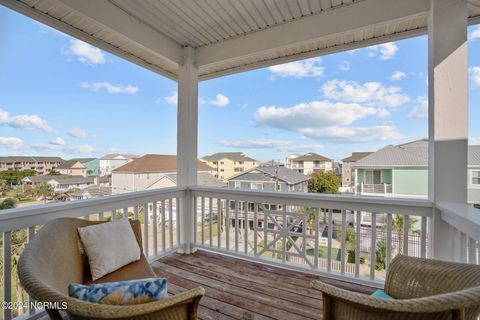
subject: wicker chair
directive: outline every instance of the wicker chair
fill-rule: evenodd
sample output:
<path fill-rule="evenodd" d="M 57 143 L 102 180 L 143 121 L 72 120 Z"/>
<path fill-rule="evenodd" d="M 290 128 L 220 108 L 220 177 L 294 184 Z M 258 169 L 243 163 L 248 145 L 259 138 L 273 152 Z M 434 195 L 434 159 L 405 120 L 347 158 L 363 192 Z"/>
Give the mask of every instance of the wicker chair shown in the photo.
<path fill-rule="evenodd" d="M 98 223 L 74 218 L 61 218 L 52 221 L 43 226 L 24 250 L 19 261 L 18 270 L 20 281 L 26 292 L 36 300 L 40 302 L 66 303 L 67 307 L 65 311 L 70 319 L 170 319 L 174 320 L 197 319 L 197 310 L 199 301 L 204 293 L 204 289 L 200 287 L 169 297 L 163 300 L 143 304 L 122 306 L 96 304 L 75 299 L 68 296 L 68 284 L 73 283 L 81 283 L 88 284 L 92 283 L 87 261 L 79 240 L 77 228 Z M 156 277 L 145 256 L 142 254 L 140 261 L 134 262 L 95 281 L 95 283 Z M 139 221 L 130 221 L 138 243 L 142 249 L 142 241 L 140 225 Z M 52 319 L 62 319 L 58 310 L 51 309 L 46 311 Z"/>
<path fill-rule="evenodd" d="M 458 320 L 462 319 L 476 320 L 480 312 L 480 266 L 403 256 L 400 255 L 393 259 L 387 274 L 384 291 L 396 300 L 374 298 L 367 295 L 345 290 L 317 281 L 311 282 L 314 288 L 322 291 L 324 308 L 324 320 L 375 320 L 379 319 L 398 320 L 406 319 L 411 320 Z"/>

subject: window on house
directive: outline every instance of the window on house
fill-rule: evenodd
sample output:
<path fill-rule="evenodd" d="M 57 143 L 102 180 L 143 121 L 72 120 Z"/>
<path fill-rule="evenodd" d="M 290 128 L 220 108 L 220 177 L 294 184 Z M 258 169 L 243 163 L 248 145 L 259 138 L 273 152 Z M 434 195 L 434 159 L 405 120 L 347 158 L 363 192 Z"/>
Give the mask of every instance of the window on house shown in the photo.
<path fill-rule="evenodd" d="M 250 185 L 250 189 L 253 190 L 263 190 L 263 183 L 251 183 Z"/>
<path fill-rule="evenodd" d="M 238 164 L 242 165 L 243 163 L 243 161 L 239 161 Z"/>
<path fill-rule="evenodd" d="M 224 165 L 224 164 L 223 160 L 221 163 L 220 161 L 220 165 Z"/>
<path fill-rule="evenodd" d="M 366 170 L 365 173 L 365 183 L 368 184 L 380 184 L 381 182 L 381 170 Z"/>
<path fill-rule="evenodd" d="M 224 172 L 224 169 L 220 169 L 220 172 Z"/>
<path fill-rule="evenodd" d="M 235 189 L 240 189 L 241 187 L 241 182 L 235 182 L 234 185 Z"/>
<path fill-rule="evenodd" d="M 476 185 L 480 185 L 480 171 L 472 171 L 471 180 L 471 184 Z"/>
<path fill-rule="evenodd" d="M 282 188 L 280 187 L 282 187 L 281 184 L 277 184 L 276 187 L 276 191 L 281 191 Z"/>

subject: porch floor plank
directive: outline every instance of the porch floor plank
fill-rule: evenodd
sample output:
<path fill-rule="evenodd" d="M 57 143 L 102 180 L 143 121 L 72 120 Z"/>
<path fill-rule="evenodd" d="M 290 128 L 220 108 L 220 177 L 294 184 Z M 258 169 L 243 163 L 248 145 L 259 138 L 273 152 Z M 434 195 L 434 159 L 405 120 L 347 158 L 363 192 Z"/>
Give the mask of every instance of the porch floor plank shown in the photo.
<path fill-rule="evenodd" d="M 171 254 L 152 263 L 152 267 L 158 275 L 169 279 L 169 294 L 175 294 L 199 286 L 204 287 L 206 292 L 200 303 L 199 313 L 200 319 L 258 319 L 262 320 L 271 319 L 322 319 L 322 299 L 320 293 L 310 288 L 310 281 L 317 279 L 351 290 L 368 294 L 376 290 L 372 288 L 304 273 L 297 272 L 243 260 L 214 253 L 203 250 L 199 250 L 192 255 Z"/>

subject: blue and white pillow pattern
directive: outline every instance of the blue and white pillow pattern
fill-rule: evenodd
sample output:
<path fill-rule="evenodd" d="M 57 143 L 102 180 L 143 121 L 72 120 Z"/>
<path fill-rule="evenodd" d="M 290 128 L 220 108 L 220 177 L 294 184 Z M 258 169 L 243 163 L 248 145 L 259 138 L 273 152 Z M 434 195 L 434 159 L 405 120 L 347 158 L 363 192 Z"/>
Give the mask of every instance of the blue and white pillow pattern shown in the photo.
<path fill-rule="evenodd" d="M 75 298 L 85 301 L 95 303 L 115 305 L 128 305 L 145 303 L 157 300 L 161 300 L 167 297 L 167 291 L 168 281 L 164 278 L 149 278 L 145 279 L 124 281 L 95 284 L 91 285 L 73 284 L 69 284 L 69 296 Z"/>

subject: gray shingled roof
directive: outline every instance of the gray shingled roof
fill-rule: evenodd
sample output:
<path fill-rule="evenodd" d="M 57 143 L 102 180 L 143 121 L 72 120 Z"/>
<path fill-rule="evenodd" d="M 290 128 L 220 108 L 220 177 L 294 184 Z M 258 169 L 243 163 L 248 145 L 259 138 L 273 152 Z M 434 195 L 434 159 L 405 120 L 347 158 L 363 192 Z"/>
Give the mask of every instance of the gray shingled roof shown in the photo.
<path fill-rule="evenodd" d="M 95 179 L 95 177 L 84 177 L 80 175 L 55 175 L 51 176 L 47 175 L 39 175 L 41 176 L 37 176 L 27 177 L 23 179 L 28 179 L 34 183 L 38 183 L 45 182 L 52 180 L 56 180 L 57 182 L 66 184 L 87 183 L 94 183 Z M 109 181 L 109 177 L 100 177 L 98 182 L 107 182 Z"/>
<path fill-rule="evenodd" d="M 399 145 L 389 145 L 369 155 L 362 159 L 355 162 L 354 167 L 406 167 L 411 166 L 424 167 L 428 167 L 428 140 L 423 139 Z M 480 165 L 480 146 L 468 146 L 468 165 Z"/>
<path fill-rule="evenodd" d="M 201 159 L 209 162 L 218 161 L 222 159 L 229 159 L 233 161 L 256 161 L 256 160 L 252 158 L 247 156 L 245 153 L 239 152 L 219 152 L 221 153 L 217 153 L 210 155 L 205 156 Z"/>
<path fill-rule="evenodd" d="M 289 184 L 297 184 L 309 180 L 309 176 L 303 174 L 291 169 L 282 166 L 278 166 L 278 178 L 283 181 Z M 261 172 L 273 178 L 277 177 L 276 176 L 276 166 L 261 166 L 254 168 L 233 177 L 228 180 L 241 180 L 241 176 L 257 171 Z"/>
<path fill-rule="evenodd" d="M 352 152 L 352 155 L 346 158 L 342 159 L 343 162 L 355 162 L 373 153 L 374 152 Z"/>
<path fill-rule="evenodd" d="M 220 187 L 224 187 L 227 185 L 226 184 L 216 178 L 211 174 L 207 172 L 197 172 L 197 185 L 215 186 Z M 170 178 L 170 179 L 176 183 L 177 183 L 177 175 L 176 173 L 172 173 L 170 174 L 166 174 L 164 175 Z"/>
<path fill-rule="evenodd" d="M 59 157 L 43 156 L 7 156 L 3 157 L 0 157 L 0 162 L 61 162 L 65 161 L 63 159 Z"/>
<path fill-rule="evenodd" d="M 328 158 L 318 154 L 311 152 L 305 154 L 292 159 L 292 161 L 332 161 L 332 160 Z"/>

